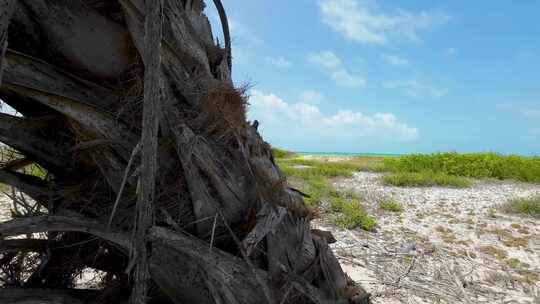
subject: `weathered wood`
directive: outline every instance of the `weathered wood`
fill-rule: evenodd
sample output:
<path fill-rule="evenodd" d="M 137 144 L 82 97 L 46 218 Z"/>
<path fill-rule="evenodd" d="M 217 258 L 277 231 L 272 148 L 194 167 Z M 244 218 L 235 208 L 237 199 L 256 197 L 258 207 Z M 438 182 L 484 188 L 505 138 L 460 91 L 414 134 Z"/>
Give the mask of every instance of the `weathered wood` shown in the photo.
<path fill-rule="evenodd" d="M 82 124 L 107 139 L 113 140 L 117 144 L 113 147 L 118 149 L 119 154 L 128 160 L 131 150 L 137 142 L 133 133 L 121 122 L 117 121 L 112 114 L 81 103 L 75 100 L 20 86 L 5 83 L 4 86 L 12 91 L 35 100 L 46 106 L 51 108 Z"/>
<path fill-rule="evenodd" d="M 5 304 L 67 304 L 65 303 L 74 304 L 83 304 L 90 303 L 97 296 L 98 292 L 94 290 L 74 290 L 76 289 L 68 290 L 44 289 L 27 289 L 5 288 L 0 290 L 0 303 Z"/>
<path fill-rule="evenodd" d="M 152 276 L 163 290 L 167 294 L 177 303 L 236 303 L 241 304 L 254 303 L 267 303 L 263 292 L 252 293 L 255 290 L 260 290 L 258 283 L 248 265 L 241 259 L 214 248 L 210 250 L 209 244 L 186 234 L 181 232 L 173 232 L 159 227 L 151 228 L 150 238 L 154 243 L 151 265 Z M 267 273 L 261 270 L 257 270 L 258 276 L 268 283 L 269 279 Z M 193 291 L 193 283 L 198 284 L 197 288 L 198 292 Z"/>
<path fill-rule="evenodd" d="M 225 62 L 226 60 L 229 70 L 229 71 L 232 75 L 232 61 L 231 40 L 228 19 L 225 10 L 221 1 L 222 0 L 213 0 L 218 12 L 222 26 L 223 33 L 225 41 L 225 49 L 226 57 Z"/>
<path fill-rule="evenodd" d="M 134 304 L 147 304 L 148 289 L 150 278 L 148 260 L 150 254 L 146 236 L 147 232 L 154 224 L 154 213 L 156 193 L 156 174 L 158 167 L 158 139 L 159 117 L 161 102 L 161 69 L 161 58 L 160 54 L 162 30 L 162 0 L 146 0 L 145 32 L 145 46 L 143 54 L 145 67 L 144 93 L 143 117 L 141 142 L 142 146 L 142 158 L 140 184 L 141 185 L 136 207 L 136 219 L 135 234 L 133 239 L 134 257 L 136 264 L 134 274 L 134 285 L 130 301 Z"/>
<path fill-rule="evenodd" d="M 112 90 L 78 77 L 68 72 L 37 58 L 12 50 L 7 50 L 5 60 L 4 83 L 18 86 L 35 90 L 49 94 L 59 96 L 73 100 L 104 110 L 113 110 L 118 99 L 117 93 Z"/>
<path fill-rule="evenodd" d="M 244 239 L 242 242 L 243 247 L 249 257 L 252 251 L 263 238 L 270 233 L 275 231 L 275 230 L 287 214 L 287 210 L 284 208 L 279 206 L 275 209 L 269 204 L 265 204 L 258 215 L 258 221 L 254 228 L 250 232 Z"/>
<path fill-rule="evenodd" d="M 70 157 L 66 150 L 68 147 L 57 144 L 39 135 L 40 124 L 36 123 L 36 121 L 14 116 L 8 114 L 0 113 L 0 141 L 26 154 L 32 159 L 56 172 L 65 166 L 65 159 Z"/>
<path fill-rule="evenodd" d="M 94 235 L 112 243 L 118 246 L 127 252 L 131 247 L 129 238 L 124 232 L 108 229 L 98 222 L 74 217 L 62 216 L 37 216 L 39 217 L 20 218 L 11 220 L 6 222 L 0 223 L 0 237 L 12 236 L 35 233 L 55 231 L 58 232 L 69 231 L 82 232 Z"/>
<path fill-rule="evenodd" d="M 51 186 L 42 179 L 35 176 L 25 174 L 18 172 L 7 170 L 0 170 L 0 182 L 9 185 L 18 189 L 24 193 L 43 205 L 47 206 L 47 202 L 51 200 L 53 201 L 58 198 L 58 194 L 53 190 Z"/>
<path fill-rule="evenodd" d="M 126 71 L 131 61 L 131 43 L 127 31 L 120 25 L 104 17 L 84 4 L 81 0 L 59 1 L 31 0 L 19 0 L 30 12 L 39 29 L 47 39 L 49 46 L 53 48 L 53 51 L 61 56 L 62 62 L 56 56 L 54 63 L 79 74 L 91 77 L 104 78 L 116 78 Z"/>
<path fill-rule="evenodd" d="M 0 252 L 8 253 L 11 252 L 15 253 L 22 252 L 30 251 L 37 252 L 42 252 L 46 250 L 50 245 L 54 246 L 55 242 L 49 240 L 39 239 L 13 239 L 9 240 L 0 240 Z"/>
<path fill-rule="evenodd" d="M 2 84 L 3 74 L 5 63 L 5 55 L 8 45 L 8 28 L 15 6 L 15 0 L 0 0 L 0 85 Z"/>

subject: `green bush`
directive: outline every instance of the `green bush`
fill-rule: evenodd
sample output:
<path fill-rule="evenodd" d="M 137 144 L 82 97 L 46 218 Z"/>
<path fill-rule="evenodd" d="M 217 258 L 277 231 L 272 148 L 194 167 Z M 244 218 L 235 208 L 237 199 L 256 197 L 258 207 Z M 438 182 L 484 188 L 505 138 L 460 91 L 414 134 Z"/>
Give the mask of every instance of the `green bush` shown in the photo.
<path fill-rule="evenodd" d="M 514 155 L 504 155 L 493 153 L 461 154 L 453 152 L 448 153 L 422 154 L 414 154 L 396 158 L 389 158 L 384 160 L 384 167 L 386 171 L 401 172 L 423 172 L 428 171 L 456 176 L 479 178 L 513 179 L 528 182 L 540 183 L 540 158 L 518 156 Z"/>
<path fill-rule="evenodd" d="M 277 148 L 271 148 L 272 154 L 275 159 L 287 158 L 294 157 L 296 154 L 293 152 Z"/>
<path fill-rule="evenodd" d="M 460 188 L 466 188 L 471 186 L 471 182 L 465 178 L 457 176 L 454 176 L 442 173 L 436 173 L 429 171 L 425 171 L 423 172 L 415 172 L 411 173 L 407 172 L 400 172 L 392 174 L 388 174 L 383 177 L 383 183 L 386 185 L 402 187 L 421 187 L 440 186 Z"/>
<path fill-rule="evenodd" d="M 392 212 L 399 212 L 403 211 L 403 207 L 398 203 L 395 201 L 391 199 L 384 199 L 386 200 L 382 200 L 379 204 L 379 207 L 384 210 Z"/>
<path fill-rule="evenodd" d="M 349 229 L 360 228 L 365 230 L 370 231 L 374 229 L 376 225 L 376 221 L 366 213 L 361 204 L 358 201 L 354 200 L 349 202 L 343 201 L 338 205 L 334 206 L 339 209 L 338 211 L 339 213 L 336 221 L 338 225 L 344 228 Z"/>

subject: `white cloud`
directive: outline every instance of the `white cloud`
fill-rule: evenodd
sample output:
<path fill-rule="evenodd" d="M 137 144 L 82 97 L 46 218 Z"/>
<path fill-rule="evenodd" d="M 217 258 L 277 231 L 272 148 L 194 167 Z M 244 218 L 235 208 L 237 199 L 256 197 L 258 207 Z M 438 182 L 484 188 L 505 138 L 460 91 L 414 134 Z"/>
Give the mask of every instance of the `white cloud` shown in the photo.
<path fill-rule="evenodd" d="M 529 108 L 523 110 L 522 113 L 525 117 L 532 119 L 536 119 L 540 120 L 540 108 Z"/>
<path fill-rule="evenodd" d="M 271 57 L 268 57 L 264 59 L 266 60 L 266 61 L 275 66 L 281 68 L 286 68 L 291 66 L 292 64 L 293 63 L 283 57 L 279 57 L 275 58 Z"/>
<path fill-rule="evenodd" d="M 319 0 L 319 6 L 323 23 L 327 24 L 332 29 L 344 35 L 346 39 L 360 43 L 384 45 L 399 39 L 405 39 L 409 41 L 417 42 L 421 41 L 420 34 L 421 31 L 432 29 L 448 22 L 450 18 L 447 14 L 441 11 L 421 11 L 416 13 L 400 9 L 394 11 L 390 13 L 379 12 L 379 8 L 375 5 L 375 1 L 365 0 Z"/>
<path fill-rule="evenodd" d="M 415 80 L 409 81 L 387 81 L 383 83 L 383 87 L 391 89 L 404 89 L 406 94 L 412 97 L 441 97 L 447 95 L 448 91 L 445 89 L 435 87 Z"/>
<path fill-rule="evenodd" d="M 324 98 L 322 94 L 318 91 L 311 90 L 308 90 L 301 92 L 299 97 L 299 101 L 303 103 L 314 104 L 320 103 L 323 99 Z"/>
<path fill-rule="evenodd" d="M 399 56 L 386 54 L 382 56 L 383 60 L 388 64 L 400 67 L 405 67 L 409 65 L 409 63 L 408 59 Z"/>
<path fill-rule="evenodd" d="M 366 81 L 363 77 L 352 74 L 347 71 L 343 63 L 340 58 L 336 56 L 333 52 L 329 51 L 321 51 L 323 52 L 313 53 L 308 55 L 308 61 L 319 66 L 323 68 L 328 75 L 333 79 L 338 86 L 353 88 L 362 87 L 366 86 Z"/>
<path fill-rule="evenodd" d="M 288 103 L 274 94 L 268 94 L 258 90 L 252 90 L 248 115 L 250 119 L 256 119 L 260 121 L 262 130 L 270 130 L 282 136 L 304 138 L 312 138 L 316 142 L 331 141 L 337 139 L 352 143 L 367 138 L 387 143 L 408 142 L 415 140 L 418 136 L 418 130 L 400 121 L 393 113 L 377 113 L 372 115 L 346 110 L 342 110 L 330 115 L 323 113 L 317 106 L 302 102 Z"/>

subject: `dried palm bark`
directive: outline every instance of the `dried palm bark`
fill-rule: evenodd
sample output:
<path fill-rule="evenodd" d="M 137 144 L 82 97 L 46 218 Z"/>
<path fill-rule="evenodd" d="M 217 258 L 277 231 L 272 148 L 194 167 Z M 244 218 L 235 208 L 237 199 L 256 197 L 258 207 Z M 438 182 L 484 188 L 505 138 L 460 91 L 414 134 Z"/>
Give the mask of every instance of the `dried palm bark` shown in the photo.
<path fill-rule="evenodd" d="M 0 114 L 0 140 L 17 151 L 0 167 L 0 181 L 19 189 L 26 196 L 11 196 L 22 209 L 12 221 L 0 223 L 0 262 L 1 276 L 0 303 L 31 303 L 36 297 L 45 303 L 123 303 L 368 303 L 368 296 L 345 275 L 324 238 L 310 230 L 311 214 L 298 193 L 288 188 L 285 178 L 274 162 L 269 146 L 258 133 L 256 125 L 246 121 L 247 97 L 244 90 L 235 88 L 231 79 L 232 57 L 229 28 L 224 8 L 219 0 L 213 0 L 220 17 L 225 42 L 223 47 L 216 43 L 201 0 L 0 0 L 0 98 L 22 115 Z M 103 274 L 98 292 L 73 291 L 76 276 L 89 267 Z M 47 173 L 36 176 L 19 170 L 28 165 L 37 166 Z"/>

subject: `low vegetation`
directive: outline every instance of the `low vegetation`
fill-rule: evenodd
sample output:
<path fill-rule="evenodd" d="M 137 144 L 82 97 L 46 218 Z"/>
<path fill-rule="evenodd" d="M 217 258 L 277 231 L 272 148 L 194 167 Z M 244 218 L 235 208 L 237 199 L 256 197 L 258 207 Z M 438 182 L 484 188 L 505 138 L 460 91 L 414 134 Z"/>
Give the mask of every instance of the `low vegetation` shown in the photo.
<path fill-rule="evenodd" d="M 376 225 L 376 221 L 368 215 L 361 204 L 359 199 L 355 194 L 350 192 L 340 193 L 332 186 L 328 179 L 335 177 L 347 177 L 351 176 L 353 172 L 363 170 L 369 167 L 364 160 L 357 160 L 334 162 L 323 162 L 314 160 L 295 158 L 295 154 L 280 150 L 273 152 L 274 157 L 281 170 L 288 176 L 290 184 L 309 196 L 305 200 L 306 204 L 312 207 L 318 206 L 323 200 L 329 202 L 330 208 L 336 215 L 336 223 L 342 227 L 347 229 L 360 228 L 366 230 L 372 230 Z M 379 165 L 382 166 L 382 160 Z"/>
<path fill-rule="evenodd" d="M 462 177 L 449 175 L 442 173 L 436 173 L 429 171 L 424 171 L 420 172 L 400 172 L 383 176 L 383 182 L 385 185 L 402 187 L 421 187 L 440 186 L 460 188 L 466 188 L 471 186 L 471 182 L 467 179 Z"/>
<path fill-rule="evenodd" d="M 527 198 L 519 198 L 513 199 L 506 203 L 502 208 L 505 211 L 511 213 L 523 214 L 535 217 L 540 218 L 540 195 Z"/>
<path fill-rule="evenodd" d="M 413 154 L 404 156 L 397 158 L 387 158 L 384 162 L 384 167 L 386 171 L 399 172 L 418 173 L 427 171 L 437 173 L 453 176 L 477 178 L 512 179 L 527 182 L 540 183 L 540 157 L 527 157 L 512 155 L 502 155 L 494 153 L 461 154 L 457 153 L 436 153 L 434 154 Z"/>
<path fill-rule="evenodd" d="M 286 158 L 295 156 L 295 153 L 290 151 L 273 147 L 272 149 L 271 147 L 272 154 L 274 158 Z"/>
<path fill-rule="evenodd" d="M 331 205 L 331 209 L 338 213 L 336 223 L 343 228 L 351 229 L 358 227 L 363 229 L 369 231 L 374 229 L 376 225 L 376 221 L 366 213 L 363 207 L 360 202 L 356 199 L 348 200 L 337 198 L 332 198 Z"/>
<path fill-rule="evenodd" d="M 401 204 L 392 199 L 384 199 L 379 203 L 379 207 L 384 210 L 392 212 L 399 212 L 403 211 L 403 208 Z"/>

